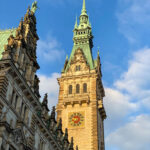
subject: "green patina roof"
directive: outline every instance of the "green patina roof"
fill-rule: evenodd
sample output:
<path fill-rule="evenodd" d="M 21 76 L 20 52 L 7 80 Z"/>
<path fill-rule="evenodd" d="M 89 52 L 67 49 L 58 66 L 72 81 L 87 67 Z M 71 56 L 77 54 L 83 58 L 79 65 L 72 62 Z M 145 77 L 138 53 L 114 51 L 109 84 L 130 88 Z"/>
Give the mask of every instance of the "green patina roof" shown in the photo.
<path fill-rule="evenodd" d="M 97 67 L 97 59 L 95 59 L 94 62 L 94 67 Z"/>
<path fill-rule="evenodd" d="M 66 72 L 69 67 L 70 67 L 70 63 L 74 56 L 75 51 L 79 48 L 81 48 L 82 49 L 85 56 L 88 64 L 90 67 L 90 69 L 94 69 L 93 59 L 91 53 L 90 45 L 88 44 L 84 44 L 82 45 L 74 45 L 72 50 L 68 64 L 66 70 Z"/>
<path fill-rule="evenodd" d="M 4 45 L 8 44 L 8 39 L 10 36 L 11 35 L 15 36 L 16 30 L 17 29 L 11 29 L 7 30 L 0 30 L 0 60 L 2 58 L 2 54 L 4 51 Z"/>
<path fill-rule="evenodd" d="M 89 20 L 89 16 L 87 14 L 85 2 L 85 0 L 83 0 L 83 4 L 81 14 L 79 18 L 80 19 L 79 26 L 77 22 L 77 17 L 76 20 L 73 32 L 74 32 L 74 36 L 73 38 L 74 44 L 69 60 L 67 65 L 65 69 L 65 71 L 63 68 L 62 72 L 67 72 L 68 68 L 69 69 L 72 58 L 73 59 L 75 52 L 78 48 L 82 49 L 83 52 L 86 59 L 87 63 L 89 66 L 91 70 L 95 68 L 97 65 L 97 63 L 94 59 L 93 61 L 92 51 L 93 43 L 92 45 L 92 40 L 93 38 L 91 26 Z"/>

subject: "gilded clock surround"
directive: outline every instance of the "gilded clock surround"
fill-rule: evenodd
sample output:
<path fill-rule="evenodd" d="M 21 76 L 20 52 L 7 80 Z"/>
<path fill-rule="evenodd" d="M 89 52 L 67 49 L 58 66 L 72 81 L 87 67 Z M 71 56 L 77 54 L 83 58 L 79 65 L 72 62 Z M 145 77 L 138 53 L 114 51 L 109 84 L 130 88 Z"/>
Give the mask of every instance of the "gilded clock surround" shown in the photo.
<path fill-rule="evenodd" d="M 68 115 L 68 127 L 69 129 L 84 128 L 85 126 L 85 112 L 69 112 Z"/>

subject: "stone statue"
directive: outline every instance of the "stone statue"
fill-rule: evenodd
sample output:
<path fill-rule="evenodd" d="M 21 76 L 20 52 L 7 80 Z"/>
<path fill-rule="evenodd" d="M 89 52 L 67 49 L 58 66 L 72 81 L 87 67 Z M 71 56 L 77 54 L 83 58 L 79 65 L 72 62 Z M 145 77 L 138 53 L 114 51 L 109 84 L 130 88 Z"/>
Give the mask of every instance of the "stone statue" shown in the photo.
<path fill-rule="evenodd" d="M 35 93 L 39 95 L 39 85 L 40 81 L 37 75 L 35 75 L 34 85 Z"/>
<path fill-rule="evenodd" d="M 0 121 L 5 121 L 6 120 L 6 116 L 8 112 L 8 108 L 4 108 L 4 109 L 0 116 Z"/>
<path fill-rule="evenodd" d="M 42 104 L 47 106 L 48 102 L 48 94 L 46 93 L 44 97 L 43 102 Z"/>
<path fill-rule="evenodd" d="M 34 13 L 35 13 L 38 7 L 37 6 L 37 1 L 36 1 L 32 3 L 31 11 Z"/>

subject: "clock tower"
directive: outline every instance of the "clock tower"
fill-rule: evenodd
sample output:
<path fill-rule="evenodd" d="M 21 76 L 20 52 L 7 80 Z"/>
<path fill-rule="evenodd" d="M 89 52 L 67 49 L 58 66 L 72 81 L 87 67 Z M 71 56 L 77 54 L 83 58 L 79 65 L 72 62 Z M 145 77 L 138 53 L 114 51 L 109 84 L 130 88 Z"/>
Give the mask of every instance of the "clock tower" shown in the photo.
<path fill-rule="evenodd" d="M 73 137 L 75 145 L 79 145 L 77 149 L 82 150 L 105 150 L 104 141 L 104 120 L 106 116 L 105 110 L 103 104 L 103 98 L 105 94 L 101 78 L 102 78 L 101 70 L 101 66 L 99 52 L 97 53 L 97 57 L 94 61 L 92 54 L 93 42 L 92 40 L 93 38 L 91 25 L 89 21 L 89 17 L 86 10 L 85 0 L 83 0 L 83 5 L 80 17 L 79 18 L 79 25 L 77 19 L 76 20 L 73 32 L 74 32 L 73 41 L 73 47 L 69 60 L 66 56 L 64 67 L 62 71 L 61 76 L 58 80 L 59 86 L 60 86 L 59 91 L 59 100 L 57 106 L 57 119 L 62 119 L 62 127 L 64 132 L 67 127 L 68 131 L 69 138 Z"/>

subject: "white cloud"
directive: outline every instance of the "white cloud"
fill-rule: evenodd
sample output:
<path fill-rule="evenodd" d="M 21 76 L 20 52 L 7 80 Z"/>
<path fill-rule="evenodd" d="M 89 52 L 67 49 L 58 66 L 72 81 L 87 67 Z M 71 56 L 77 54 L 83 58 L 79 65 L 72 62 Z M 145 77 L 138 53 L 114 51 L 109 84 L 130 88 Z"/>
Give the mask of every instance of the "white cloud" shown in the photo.
<path fill-rule="evenodd" d="M 40 74 L 38 75 L 40 80 L 40 92 L 42 99 L 45 93 L 48 93 L 49 106 L 50 110 L 52 106 L 56 105 L 56 104 L 58 100 L 58 98 L 59 86 L 57 82 L 57 78 L 61 76 L 60 75 L 59 73 L 54 73 L 49 76 L 42 75 Z"/>
<path fill-rule="evenodd" d="M 131 95 L 129 96 L 135 99 L 141 99 L 141 100 L 145 98 L 150 97 L 150 49 L 148 48 L 144 48 L 146 49 L 138 50 L 140 51 L 134 53 L 133 58 L 129 63 L 129 67 L 127 72 L 123 73 L 121 79 L 115 82 L 114 84 L 116 87 L 118 89 L 126 91 L 126 92 Z"/>
<path fill-rule="evenodd" d="M 138 116 L 130 122 L 128 123 L 124 126 L 118 129 L 114 132 L 109 135 L 106 139 L 106 144 L 110 144 L 113 146 L 111 147 L 116 147 L 116 149 L 125 150 L 149 150 L 150 144 L 150 116 L 148 115 L 143 115 L 143 114 Z"/>
<path fill-rule="evenodd" d="M 119 2 L 119 9 L 117 13 L 117 17 L 119 22 L 119 29 L 122 34 L 132 43 L 139 41 L 140 41 L 139 39 L 143 40 L 140 38 L 145 36 L 145 34 L 150 33 L 149 27 L 150 25 L 150 11 L 149 7 L 150 5 L 150 1 L 148 0 L 118 0 Z"/>
<path fill-rule="evenodd" d="M 37 48 L 37 55 L 40 62 L 52 62 L 58 60 L 56 61 L 61 61 L 61 60 L 65 54 L 64 50 L 60 48 L 62 47 L 59 46 L 61 46 L 59 42 L 54 38 L 49 36 L 46 40 L 39 40 L 37 44 L 38 45 Z"/>
<path fill-rule="evenodd" d="M 131 113 L 131 112 L 135 112 L 138 108 L 138 105 L 129 101 L 130 99 L 130 97 L 129 96 L 114 88 L 105 88 L 106 98 L 105 96 L 104 103 L 107 115 L 107 117 L 105 126 L 106 131 L 106 135 L 108 134 L 117 128 L 121 126 L 126 122 L 125 117 Z"/>
<path fill-rule="evenodd" d="M 106 110 L 108 117 L 106 121 L 106 133 L 107 145 L 108 147 L 112 147 L 116 146 L 115 149 L 124 150 L 142 150 L 140 149 L 148 150 L 147 146 L 149 145 L 148 139 L 150 139 L 150 133 L 148 134 L 146 133 L 148 129 L 146 127 L 146 123 L 150 125 L 150 116 L 146 115 L 144 115 L 136 116 L 136 115 L 141 113 L 146 114 L 150 114 L 149 107 L 150 109 L 150 48 L 145 48 L 138 51 L 133 54 L 133 57 L 129 62 L 128 68 L 126 72 L 124 72 L 118 80 L 114 82 L 113 88 L 105 88 L 106 94 L 106 98 L 104 99 Z M 135 119 L 132 122 L 128 123 L 131 117 Z M 142 134 L 142 128 L 145 128 Z M 136 146 L 134 148 L 134 145 L 138 145 Z M 147 122 L 148 120 L 149 118 L 149 122 Z M 143 116 L 143 121 L 142 119 Z"/>

